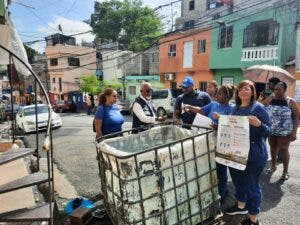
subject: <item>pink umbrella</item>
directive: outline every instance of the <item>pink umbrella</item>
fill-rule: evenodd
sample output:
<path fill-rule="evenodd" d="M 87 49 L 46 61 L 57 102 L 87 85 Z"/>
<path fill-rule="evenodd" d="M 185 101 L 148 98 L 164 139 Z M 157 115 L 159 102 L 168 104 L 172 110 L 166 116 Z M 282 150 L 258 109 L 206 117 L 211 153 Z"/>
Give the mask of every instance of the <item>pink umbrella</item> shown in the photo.
<path fill-rule="evenodd" d="M 267 83 L 270 78 L 272 77 L 276 77 L 282 81 L 283 81 L 289 85 L 295 81 L 295 78 L 287 71 L 277 66 L 265 65 L 256 65 L 249 67 L 245 70 L 244 71 L 244 77 L 255 82 Z"/>

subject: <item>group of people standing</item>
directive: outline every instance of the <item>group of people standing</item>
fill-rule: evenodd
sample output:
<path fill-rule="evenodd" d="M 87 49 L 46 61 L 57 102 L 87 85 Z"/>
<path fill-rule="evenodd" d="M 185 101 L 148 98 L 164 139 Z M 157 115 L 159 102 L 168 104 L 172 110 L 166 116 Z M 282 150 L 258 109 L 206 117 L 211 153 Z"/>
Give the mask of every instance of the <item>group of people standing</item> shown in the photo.
<path fill-rule="evenodd" d="M 274 78 L 270 79 L 268 85 L 272 92 L 271 96 L 265 96 L 263 91 L 257 99 L 255 85 L 252 81 L 246 80 L 239 83 L 236 87 L 229 84 L 218 85 L 216 81 L 209 82 L 207 87 L 206 92 L 195 90 L 194 80 L 189 76 L 185 76 L 180 86 L 183 91 L 182 95 L 178 96 L 174 107 L 173 120 L 174 124 L 182 123 L 185 128 L 189 129 L 197 113 L 207 116 L 212 120 L 212 127 L 216 130 L 218 126 L 218 119 L 220 115 L 230 115 L 247 116 L 250 128 L 250 146 L 247 164 L 245 171 L 229 168 L 231 178 L 235 187 L 237 201 L 235 205 L 224 212 L 229 215 L 248 214 L 247 218 L 240 223 L 243 225 L 260 225 L 257 216 L 260 211 L 260 205 L 262 197 L 261 189 L 259 183 L 259 179 L 268 159 L 267 145 L 266 141 L 268 137 L 271 150 L 272 164 L 268 172 L 272 173 L 277 169 L 276 162 L 278 152 L 282 152 L 283 164 L 284 170 L 280 179 L 285 180 L 289 178 L 288 170 L 289 158 L 289 144 L 296 139 L 299 118 L 299 114 L 296 103 L 293 99 L 286 96 L 286 92 L 287 86 L 284 82 Z M 116 105 L 117 93 L 115 90 L 108 88 L 101 94 L 99 106 L 95 115 L 96 137 L 98 139 L 105 135 L 121 131 L 124 119 Z M 152 87 L 150 83 L 145 82 L 141 84 L 140 95 L 135 100 L 132 106 L 132 110 L 133 122 L 132 123 L 133 133 L 144 131 L 147 125 L 165 121 L 166 117 L 157 117 L 156 112 L 151 100 Z M 223 202 L 228 192 L 227 187 L 227 167 L 217 163 L 218 190 L 221 197 L 221 202 Z"/>

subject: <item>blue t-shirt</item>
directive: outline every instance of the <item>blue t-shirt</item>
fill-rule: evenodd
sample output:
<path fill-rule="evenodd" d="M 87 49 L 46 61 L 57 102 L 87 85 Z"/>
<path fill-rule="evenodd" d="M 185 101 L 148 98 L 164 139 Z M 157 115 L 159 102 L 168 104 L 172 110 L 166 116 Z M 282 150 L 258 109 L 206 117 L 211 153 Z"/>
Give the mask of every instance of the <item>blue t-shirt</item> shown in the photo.
<path fill-rule="evenodd" d="M 268 158 L 267 148 L 266 141 L 266 137 L 270 135 L 271 133 L 271 129 L 270 118 L 267 109 L 261 103 L 255 102 L 253 104 L 252 102 L 249 106 L 243 107 L 234 107 L 232 114 L 233 115 L 243 116 L 247 116 L 252 115 L 257 117 L 262 123 L 263 124 L 259 127 L 255 127 L 250 125 L 250 149 L 248 157 L 248 161 L 253 162 L 257 162 L 261 161 L 266 162 Z"/>
<path fill-rule="evenodd" d="M 111 106 L 107 105 L 102 105 L 98 107 L 96 112 L 95 117 L 97 119 L 102 120 L 102 131 L 103 135 L 111 134 L 113 133 L 122 131 L 122 125 L 124 122 L 124 118 L 121 114 L 119 109 L 118 108 L 115 104 Z"/>
<path fill-rule="evenodd" d="M 203 111 L 205 116 L 209 117 L 213 122 L 214 123 L 216 124 L 217 122 L 218 121 L 213 118 L 213 113 L 216 112 L 221 115 L 230 115 L 232 113 L 234 106 L 230 104 L 225 105 L 218 103 L 220 102 L 212 101 L 211 103 L 201 108 Z"/>
<path fill-rule="evenodd" d="M 195 92 L 193 96 L 187 96 L 183 94 L 182 94 L 177 97 L 175 105 L 174 110 L 177 110 L 182 111 L 181 107 L 182 103 L 184 104 L 188 104 L 194 106 L 202 107 L 210 103 L 211 101 L 211 99 L 209 95 L 205 92 L 199 91 L 200 92 Z M 188 112 L 190 113 L 185 112 L 181 114 L 181 118 L 183 122 L 184 123 L 188 124 L 192 124 L 196 115 L 196 113 Z"/>

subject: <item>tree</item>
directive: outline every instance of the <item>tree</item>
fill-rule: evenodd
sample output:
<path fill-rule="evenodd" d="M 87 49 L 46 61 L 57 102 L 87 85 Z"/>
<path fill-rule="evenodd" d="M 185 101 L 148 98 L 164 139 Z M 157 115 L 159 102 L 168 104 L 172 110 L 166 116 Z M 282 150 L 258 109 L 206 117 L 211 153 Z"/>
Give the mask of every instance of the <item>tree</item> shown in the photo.
<path fill-rule="evenodd" d="M 33 63 L 34 59 L 34 57 L 37 53 L 38 55 L 38 52 L 32 48 L 26 45 L 24 45 L 27 55 L 29 63 Z"/>
<path fill-rule="evenodd" d="M 109 87 L 114 89 L 117 90 L 121 88 L 123 86 L 119 83 L 115 82 L 99 81 L 96 76 L 97 75 L 92 75 L 88 76 L 85 76 L 80 78 L 81 80 L 80 91 L 89 93 L 93 95 L 96 95 L 102 92 L 107 88 Z"/>
<path fill-rule="evenodd" d="M 80 78 L 82 82 L 80 84 L 80 91 L 83 92 L 91 93 L 91 94 L 95 95 L 99 93 L 99 81 L 96 76 L 97 75 L 92 75 L 88 76 L 85 76 Z"/>
<path fill-rule="evenodd" d="M 93 31 L 97 36 L 99 38 L 105 41 L 116 41 L 129 46 L 129 50 L 136 51 L 142 50 L 150 46 L 159 39 L 162 29 L 162 24 L 160 19 L 153 10 L 148 7 L 142 6 L 142 2 L 139 0 L 126 0 L 122 1 L 116 0 L 100 2 L 95 1 L 95 10 L 91 17 L 91 24 Z"/>

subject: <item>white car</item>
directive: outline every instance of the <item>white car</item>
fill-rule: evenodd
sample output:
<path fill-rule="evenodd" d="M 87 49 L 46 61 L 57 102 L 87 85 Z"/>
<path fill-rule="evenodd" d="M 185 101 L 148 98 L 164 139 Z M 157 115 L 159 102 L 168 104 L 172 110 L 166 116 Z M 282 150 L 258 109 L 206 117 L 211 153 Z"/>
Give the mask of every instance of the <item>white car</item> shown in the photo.
<path fill-rule="evenodd" d="M 36 131 L 36 115 L 35 105 L 27 105 L 29 106 L 24 106 L 20 108 L 16 116 L 16 127 L 24 131 L 24 133 L 27 133 Z M 38 130 L 43 130 L 47 128 L 48 118 L 48 106 L 44 104 L 39 104 L 37 105 L 38 125 Z M 51 114 L 52 118 L 52 126 L 53 128 L 57 128 L 62 126 L 62 121 L 60 116 L 53 111 L 52 112 Z"/>

